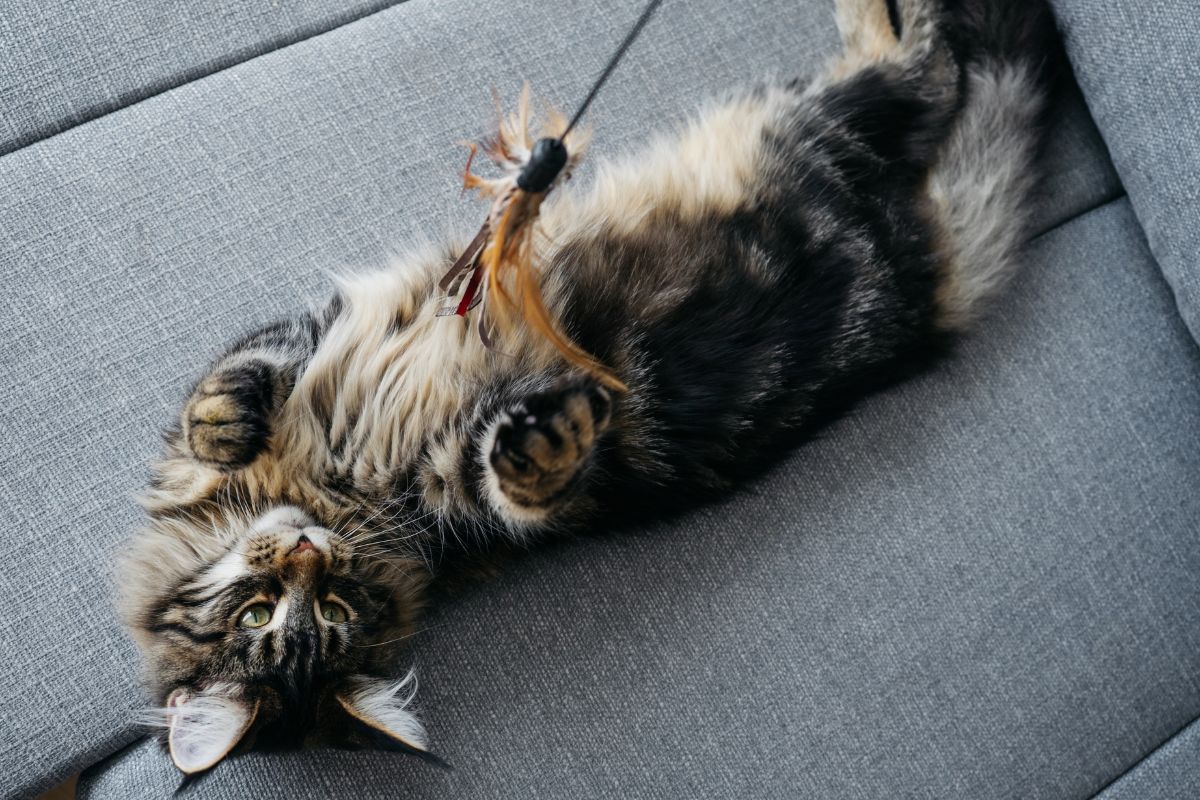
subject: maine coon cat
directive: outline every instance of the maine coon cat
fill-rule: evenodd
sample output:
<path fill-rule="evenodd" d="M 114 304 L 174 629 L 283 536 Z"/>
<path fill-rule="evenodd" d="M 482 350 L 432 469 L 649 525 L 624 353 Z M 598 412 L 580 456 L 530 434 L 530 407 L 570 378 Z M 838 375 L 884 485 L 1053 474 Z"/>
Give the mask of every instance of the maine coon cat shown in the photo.
<path fill-rule="evenodd" d="M 590 188 L 560 189 L 544 209 L 539 250 L 546 304 L 575 341 L 613 369 L 629 390 L 617 394 L 571 366 L 541 338 L 516 329 L 495 352 L 481 345 L 468 318 L 434 316 L 444 299 L 435 288 L 462 245 L 413 257 L 387 270 L 345 279 L 325 306 L 243 336 L 215 361 L 188 399 L 144 498 L 149 521 L 133 542 L 123 575 L 126 618 L 143 652 L 176 766 L 199 774 L 236 750 L 324 745 L 425 751 L 425 732 L 409 708 L 412 678 L 396 679 L 401 647 L 432 577 L 425 555 L 441 547 L 541 536 L 642 506 L 727 488 L 783 439 L 799 440 L 869 391 L 917 371 L 942 352 L 1014 270 L 1027 228 L 1056 37 L 1049 11 L 1037 0 L 868 0 L 837 0 L 837 19 L 846 50 L 817 80 L 759 86 L 710 105 L 685 129 L 601 170 Z"/>

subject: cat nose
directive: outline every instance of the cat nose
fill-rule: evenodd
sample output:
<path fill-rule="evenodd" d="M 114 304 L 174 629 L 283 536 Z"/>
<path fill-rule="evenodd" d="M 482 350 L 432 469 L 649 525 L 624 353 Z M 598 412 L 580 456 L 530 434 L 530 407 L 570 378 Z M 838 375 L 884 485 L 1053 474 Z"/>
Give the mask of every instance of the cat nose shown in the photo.
<path fill-rule="evenodd" d="M 300 535 L 294 548 L 293 547 L 294 552 L 300 553 L 314 549 L 314 545 L 307 536 L 302 534 Z"/>

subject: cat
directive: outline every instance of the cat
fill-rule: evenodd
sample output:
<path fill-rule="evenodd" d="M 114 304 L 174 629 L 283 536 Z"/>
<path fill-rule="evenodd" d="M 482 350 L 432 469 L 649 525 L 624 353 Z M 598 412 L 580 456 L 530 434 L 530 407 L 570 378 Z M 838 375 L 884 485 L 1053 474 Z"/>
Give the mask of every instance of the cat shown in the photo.
<path fill-rule="evenodd" d="M 543 339 L 519 328 L 492 351 L 474 337 L 471 318 L 437 316 L 437 281 L 463 248 L 426 252 L 388 270 L 346 278 L 325 306 L 254 332 L 231 345 L 194 387 L 143 498 L 148 520 L 131 545 L 122 576 L 125 618 L 141 649 L 172 760 L 183 773 L 201 774 L 232 753 L 320 745 L 428 752 L 427 736 L 411 707 L 415 678 L 394 675 L 431 579 L 428 554 L 447 547 L 486 548 L 490 542 L 525 541 L 618 513 L 701 497 L 732 486 L 784 441 L 799 441 L 872 390 L 916 373 L 945 352 L 1014 271 L 1030 227 L 1028 210 L 1037 182 L 1058 37 L 1048 7 L 1033 0 L 837 0 L 836 15 L 845 50 L 817 79 L 752 87 L 705 108 L 690 125 L 629 158 L 602 166 L 590 189 L 561 189 L 543 209 L 539 261 L 546 304 L 575 341 L 612 369 L 628 389 L 619 393 L 570 365 Z"/>

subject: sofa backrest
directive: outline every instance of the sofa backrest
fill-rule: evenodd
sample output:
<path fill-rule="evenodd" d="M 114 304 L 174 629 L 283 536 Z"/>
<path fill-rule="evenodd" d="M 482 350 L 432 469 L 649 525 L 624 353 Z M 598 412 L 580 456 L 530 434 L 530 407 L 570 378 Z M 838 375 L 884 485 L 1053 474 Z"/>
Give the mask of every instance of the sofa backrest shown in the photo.
<path fill-rule="evenodd" d="M 1053 0 L 1077 78 L 1155 255 L 1174 292 L 1180 312 L 1194 337 L 1200 340 L 1200 57 L 1200 27 L 1195 0 L 1174 0 L 1099 2 L 1092 0 Z"/>

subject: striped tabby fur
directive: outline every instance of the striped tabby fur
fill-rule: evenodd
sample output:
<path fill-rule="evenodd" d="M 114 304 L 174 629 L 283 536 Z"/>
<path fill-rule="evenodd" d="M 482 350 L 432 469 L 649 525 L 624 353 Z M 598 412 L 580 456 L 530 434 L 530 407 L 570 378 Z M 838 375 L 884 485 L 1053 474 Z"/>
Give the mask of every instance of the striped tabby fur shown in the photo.
<path fill-rule="evenodd" d="M 760 86 L 709 105 L 688 126 L 624 160 L 604 165 L 590 189 L 562 189 L 545 208 L 540 251 L 547 303 L 575 340 L 614 369 L 630 390 L 618 396 L 569 368 L 541 338 L 516 333 L 491 352 L 476 339 L 470 319 L 436 317 L 436 283 L 457 254 L 455 247 L 414 256 L 387 270 L 345 279 L 323 310 L 289 319 L 242 338 L 217 360 L 189 399 L 145 497 L 149 522 L 134 542 L 125 575 L 127 619 L 147 658 L 150 683 L 163 708 L 173 757 L 186 772 L 201 772 L 237 748 L 276 748 L 318 743 L 424 749 L 423 731 L 406 707 L 411 692 L 390 678 L 428 581 L 431 552 L 525 538 L 726 488 L 786 441 L 798 441 L 872 389 L 910 375 L 938 356 L 1015 269 L 1034 185 L 1055 29 L 1038 0 L 900 0 L 892 10 L 902 33 L 896 36 L 885 0 L 839 0 L 836 11 L 846 50 L 815 82 Z M 237 623 L 255 603 L 268 608 L 271 622 L 253 629 Z M 344 609 L 346 620 L 322 617 L 329 602 Z"/>

